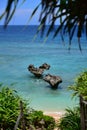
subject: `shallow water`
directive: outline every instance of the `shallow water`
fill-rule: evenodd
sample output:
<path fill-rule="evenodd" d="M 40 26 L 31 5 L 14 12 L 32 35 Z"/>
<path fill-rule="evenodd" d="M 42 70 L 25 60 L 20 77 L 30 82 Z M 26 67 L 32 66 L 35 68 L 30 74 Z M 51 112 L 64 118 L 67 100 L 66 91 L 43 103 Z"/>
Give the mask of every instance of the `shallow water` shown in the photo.
<path fill-rule="evenodd" d="M 77 38 L 75 36 L 72 42 L 72 48 L 70 52 L 68 50 L 68 39 L 66 35 L 65 42 L 66 42 L 65 46 L 63 45 L 59 35 L 56 39 L 52 40 L 52 35 L 49 36 L 48 40 L 44 43 L 43 37 L 42 40 L 39 35 L 35 40 L 33 40 L 36 30 L 36 26 L 30 26 L 24 29 L 25 28 L 21 26 L 17 26 L 13 27 L 13 26 L 7 28 L 7 30 L 3 30 L 1 26 L 0 29 L 0 82 L 2 82 L 5 84 L 10 85 L 8 84 L 14 83 L 14 85 L 10 87 L 18 91 L 19 94 L 25 99 L 29 100 L 30 104 L 30 106 L 34 108 L 35 109 L 47 111 L 62 111 L 67 107 L 72 107 L 79 102 L 77 101 L 79 100 L 72 100 L 71 97 L 71 92 L 67 90 L 67 87 L 73 83 L 77 75 L 85 69 L 87 68 L 87 47 L 85 38 L 84 36 L 81 40 L 83 49 L 81 54 L 78 48 Z M 37 67 L 44 63 L 46 63 L 45 62 L 51 65 L 51 67 L 49 70 L 45 71 L 43 76 L 48 73 L 54 74 L 55 75 L 59 75 L 62 79 L 63 81 L 59 86 L 57 90 L 52 90 L 49 84 L 44 81 L 40 78 L 40 79 L 34 77 L 27 69 L 27 68 L 29 64 L 33 64 Z"/>

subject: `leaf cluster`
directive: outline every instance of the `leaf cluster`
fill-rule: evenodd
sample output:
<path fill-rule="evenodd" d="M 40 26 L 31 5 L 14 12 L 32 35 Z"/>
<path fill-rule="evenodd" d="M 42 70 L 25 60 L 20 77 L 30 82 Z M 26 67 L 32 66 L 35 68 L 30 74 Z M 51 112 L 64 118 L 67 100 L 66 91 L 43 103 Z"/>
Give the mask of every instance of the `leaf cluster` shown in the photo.
<path fill-rule="evenodd" d="M 30 124 L 34 126 L 35 130 L 37 128 L 41 128 L 45 130 L 53 130 L 55 126 L 55 122 L 54 118 L 46 115 L 44 115 L 42 111 L 34 111 L 30 113 L 28 119 Z"/>
<path fill-rule="evenodd" d="M 31 110 L 28 106 L 28 105 L 27 101 L 23 100 L 20 96 L 19 97 L 16 91 L 11 89 L 7 86 L 2 86 L 2 84 L 0 84 L 0 85 L 2 88 L 0 92 L 0 128 L 4 129 L 2 130 L 8 130 L 6 129 L 12 130 L 14 127 L 16 123 L 17 119 L 20 114 L 20 101 L 22 101 L 23 105 L 23 111 L 26 125 L 28 124 L 26 120 L 27 116 L 29 116 L 29 111 L 31 111 Z M 21 119 L 18 127 L 21 129 L 22 126 L 21 121 Z"/>
<path fill-rule="evenodd" d="M 67 32 L 68 33 L 69 39 L 69 50 L 71 46 L 71 42 L 73 37 L 76 32 L 77 32 L 78 41 L 79 45 L 79 49 L 81 50 L 80 38 L 83 32 L 84 31 L 86 35 L 87 38 L 87 11 L 86 7 L 87 9 L 87 4 L 86 0 L 50 0 L 52 1 L 46 0 L 42 0 L 41 2 L 41 6 L 42 6 L 41 12 L 39 20 L 40 21 L 40 25 L 38 29 L 37 34 L 40 30 L 42 31 L 42 35 L 43 35 L 47 22 L 49 25 L 49 27 L 46 35 L 48 38 L 48 36 L 55 26 L 55 25 L 59 19 L 60 23 L 60 25 L 58 26 L 56 26 L 56 30 L 54 32 L 53 38 L 55 38 L 60 32 L 62 40 L 64 40 L 64 36 Z M 39 7 L 40 5 L 38 5 L 33 12 L 31 16 L 33 16 Z"/>
<path fill-rule="evenodd" d="M 0 93 L 0 128 L 2 128 L 6 130 L 7 128 L 10 129 L 8 128 L 12 129 L 14 125 L 16 120 L 19 113 L 19 102 L 21 98 L 17 95 L 16 91 L 12 90 L 7 87 L 3 87 L 1 92 Z"/>
<path fill-rule="evenodd" d="M 20 97 L 15 90 L 13 90 L 6 86 L 2 86 L 2 84 L 0 84 L 0 88 L 1 86 L 2 88 L 0 92 L 0 128 L 4 130 L 9 130 L 7 129 L 11 130 L 13 129 L 16 123 L 21 111 L 20 108 L 20 101 L 22 101 L 23 105 L 23 116 L 19 121 L 18 126 L 18 130 L 21 130 L 23 126 L 23 122 L 24 120 L 25 128 L 26 130 L 31 129 L 42 128 L 44 130 L 53 130 L 55 126 L 55 122 L 54 118 L 44 115 L 42 111 L 36 111 L 29 107 L 28 106 L 27 102 Z"/>
<path fill-rule="evenodd" d="M 87 71 L 85 71 L 81 73 L 76 79 L 74 84 L 70 86 L 69 85 L 69 90 L 74 90 L 73 96 L 77 96 L 76 95 L 80 96 L 81 95 L 86 101 L 87 99 Z"/>
<path fill-rule="evenodd" d="M 60 32 L 62 40 L 64 40 L 64 36 L 67 32 L 68 33 L 69 39 L 69 50 L 71 46 L 71 42 L 74 35 L 77 31 L 78 42 L 79 48 L 81 51 L 80 37 L 81 37 L 83 32 L 85 32 L 87 38 L 87 4 L 86 0 L 49 0 L 41 0 L 41 1 L 36 7 L 33 11 L 30 17 L 30 19 L 34 16 L 38 9 L 41 7 L 41 9 L 39 19 L 40 24 L 38 29 L 37 32 L 38 34 L 41 30 L 43 36 L 45 29 L 46 25 L 49 24 L 49 27 L 46 34 L 47 38 L 48 36 L 53 29 L 54 29 L 55 25 L 58 21 L 59 19 L 60 23 L 59 26 L 56 26 L 56 30 L 54 32 L 53 38 L 55 38 Z M 5 18 L 5 27 L 6 27 L 12 18 L 17 8 L 17 6 L 19 2 L 19 0 L 8 0 L 7 5 L 5 9 L 5 10 L 0 17 L 1 20 L 4 16 Z M 22 4 L 23 3 L 27 0 L 22 0 Z"/>
<path fill-rule="evenodd" d="M 58 123 L 58 128 L 61 130 L 81 130 L 81 126 L 80 117 L 80 108 L 78 107 L 76 107 L 72 109 L 71 108 L 67 108 L 66 111 L 65 115 L 61 118 L 59 124 Z"/>
<path fill-rule="evenodd" d="M 4 16 L 5 18 L 5 24 L 4 22 L 5 27 L 6 27 L 12 18 L 16 10 L 18 3 L 19 0 L 8 0 L 5 10 L 1 15 L 0 17 L 0 21 Z"/>

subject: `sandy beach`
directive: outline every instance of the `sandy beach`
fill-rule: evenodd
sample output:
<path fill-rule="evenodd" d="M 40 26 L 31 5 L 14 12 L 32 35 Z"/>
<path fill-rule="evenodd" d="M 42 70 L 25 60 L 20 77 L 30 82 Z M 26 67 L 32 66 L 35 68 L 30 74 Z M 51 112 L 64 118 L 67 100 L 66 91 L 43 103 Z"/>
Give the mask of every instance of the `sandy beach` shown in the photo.
<path fill-rule="evenodd" d="M 45 111 L 44 114 L 50 116 L 51 116 L 57 121 L 63 116 L 65 112 L 64 111 L 58 112 L 51 112 Z"/>

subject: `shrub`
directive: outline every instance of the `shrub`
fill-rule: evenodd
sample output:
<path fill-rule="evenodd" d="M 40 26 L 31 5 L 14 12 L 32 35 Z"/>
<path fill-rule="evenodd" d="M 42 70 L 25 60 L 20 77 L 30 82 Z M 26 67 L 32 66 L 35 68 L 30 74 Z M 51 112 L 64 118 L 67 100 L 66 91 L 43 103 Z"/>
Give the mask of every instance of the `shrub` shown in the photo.
<path fill-rule="evenodd" d="M 29 116 L 30 124 L 31 124 L 36 128 L 41 128 L 45 130 L 53 130 L 55 126 L 55 121 L 53 117 L 48 116 L 44 115 L 42 111 L 34 111 L 32 112 L 31 112 Z"/>
<path fill-rule="evenodd" d="M 77 107 L 73 108 L 75 109 L 69 109 L 71 108 L 66 109 L 66 112 L 64 116 L 60 119 L 60 124 L 59 122 L 58 128 L 61 130 L 81 130 L 81 126 L 80 117 L 80 109 Z"/>
<path fill-rule="evenodd" d="M 20 101 L 22 101 L 23 105 L 23 111 L 26 125 L 27 125 L 26 121 L 27 115 L 28 117 L 28 112 L 30 111 L 29 107 L 26 106 L 28 106 L 27 102 L 23 100 L 20 96 L 18 96 L 17 92 L 14 90 L 13 90 L 6 86 L 2 86 L 2 84 L 0 84 L 0 85 L 2 88 L 2 90 L 0 92 L 0 128 L 2 128 L 4 130 L 12 130 L 14 127 L 18 117 L 20 113 Z M 19 123 L 19 128 L 21 128 L 21 123 Z"/>
<path fill-rule="evenodd" d="M 19 104 L 20 98 L 17 94 L 16 91 L 12 90 L 7 87 L 3 87 L 1 92 L 0 93 L 0 128 L 3 128 L 5 130 L 8 128 L 9 130 L 12 129 L 13 129 L 13 127 L 17 118 L 17 117 L 19 113 Z"/>
<path fill-rule="evenodd" d="M 86 99 L 87 101 L 87 71 L 85 71 L 81 73 L 76 79 L 74 84 L 69 87 L 70 90 L 74 90 L 73 96 L 77 95 L 80 96 L 81 95 L 85 101 Z"/>
<path fill-rule="evenodd" d="M 24 121 L 26 129 L 27 130 L 33 128 L 33 130 L 37 128 L 42 128 L 44 130 L 53 130 L 55 125 L 55 121 L 52 117 L 46 116 L 44 115 L 42 111 L 36 111 L 32 109 L 29 108 L 31 107 L 27 107 L 28 105 L 23 99 L 19 97 L 16 91 L 11 89 L 7 87 L 2 87 L 2 89 L 0 93 L 0 128 L 4 130 L 12 130 L 14 127 L 18 117 L 20 113 L 20 101 L 24 102 L 23 103 L 23 107 Z M 21 119 L 18 126 L 18 130 L 21 130 L 23 125 L 22 124 Z M 2 86 L 1 84 L 0 86 Z"/>

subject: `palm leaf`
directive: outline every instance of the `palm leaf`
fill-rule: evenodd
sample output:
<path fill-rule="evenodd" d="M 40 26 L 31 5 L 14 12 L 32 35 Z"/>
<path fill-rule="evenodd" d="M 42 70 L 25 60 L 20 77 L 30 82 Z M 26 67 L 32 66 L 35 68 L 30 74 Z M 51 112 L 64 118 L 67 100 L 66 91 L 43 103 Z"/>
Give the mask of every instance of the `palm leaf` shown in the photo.
<path fill-rule="evenodd" d="M 80 41 L 80 37 L 78 37 L 78 43 L 80 51 L 82 52 L 81 44 Z"/>
<path fill-rule="evenodd" d="M 0 21 L 6 13 L 5 11 L 0 17 Z"/>
<path fill-rule="evenodd" d="M 72 25 L 73 26 L 70 38 L 72 41 L 73 36 L 77 26 L 75 23 L 76 23 L 77 19 L 75 19 Z"/>
<path fill-rule="evenodd" d="M 5 28 L 7 26 L 9 22 L 12 18 L 15 12 L 16 8 L 17 7 L 15 7 L 12 12 L 8 19 L 7 19 L 5 23 Z"/>
<path fill-rule="evenodd" d="M 55 32 L 54 36 L 53 37 L 55 38 L 59 32 L 63 27 L 64 24 L 68 18 L 68 15 L 63 21 L 60 26 L 59 26 Z"/>
<path fill-rule="evenodd" d="M 87 37 L 87 18 L 86 20 L 86 25 L 85 23 L 86 28 L 85 26 L 86 37 Z"/>
<path fill-rule="evenodd" d="M 47 32 L 46 36 L 48 37 L 49 34 L 52 30 L 54 26 L 54 22 L 53 21 Z"/>
<path fill-rule="evenodd" d="M 19 0 L 8 0 L 8 2 L 5 13 L 6 13 L 5 24 L 5 28 L 9 22 L 14 14 L 15 11 Z M 14 7 L 11 13 L 11 8 L 13 3 L 14 3 Z"/>
<path fill-rule="evenodd" d="M 29 19 L 30 21 L 38 9 L 41 4 L 41 3 L 38 5 L 37 6 L 32 13 Z"/>

